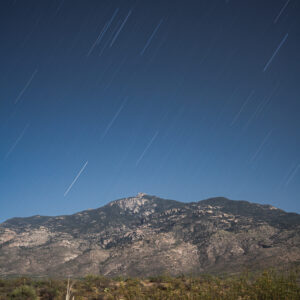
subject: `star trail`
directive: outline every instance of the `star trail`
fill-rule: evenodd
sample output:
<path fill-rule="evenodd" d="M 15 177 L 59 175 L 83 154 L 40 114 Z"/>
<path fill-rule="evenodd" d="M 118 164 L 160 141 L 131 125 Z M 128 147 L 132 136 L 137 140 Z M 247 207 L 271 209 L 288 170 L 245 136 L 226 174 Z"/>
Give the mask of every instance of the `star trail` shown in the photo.
<path fill-rule="evenodd" d="M 299 100 L 300 90 L 300 2 L 294 0 L 254 1 L 221 0 L 147 1 L 126 0 L 122 1 L 44 0 L 3 0 L 0 4 L 0 34 L 1 38 L 0 61 L 0 138 L 0 221 L 17 216 L 67 214 L 104 205 L 109 201 L 143 192 L 164 198 L 190 202 L 217 196 L 268 204 L 290 211 L 300 212 L 300 104 Z"/>

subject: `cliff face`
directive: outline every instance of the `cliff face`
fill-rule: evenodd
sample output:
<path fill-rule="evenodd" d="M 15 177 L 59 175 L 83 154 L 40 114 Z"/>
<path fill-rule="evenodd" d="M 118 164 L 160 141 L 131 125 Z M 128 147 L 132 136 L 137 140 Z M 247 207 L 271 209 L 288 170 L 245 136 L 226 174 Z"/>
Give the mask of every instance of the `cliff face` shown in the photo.
<path fill-rule="evenodd" d="M 142 194 L 114 201 L 101 208 L 80 212 L 74 215 L 53 217 L 37 216 L 26 218 L 14 218 L 0 224 L 0 275 L 22 274 L 41 275 L 81 276 L 87 274 L 146 276 L 168 272 L 172 274 L 210 272 L 229 272 L 240 271 L 245 267 L 256 270 L 260 268 L 300 262 L 300 215 L 286 212 L 268 205 L 255 204 L 244 201 L 234 201 L 223 198 L 214 198 L 192 203 L 184 203 Z"/>

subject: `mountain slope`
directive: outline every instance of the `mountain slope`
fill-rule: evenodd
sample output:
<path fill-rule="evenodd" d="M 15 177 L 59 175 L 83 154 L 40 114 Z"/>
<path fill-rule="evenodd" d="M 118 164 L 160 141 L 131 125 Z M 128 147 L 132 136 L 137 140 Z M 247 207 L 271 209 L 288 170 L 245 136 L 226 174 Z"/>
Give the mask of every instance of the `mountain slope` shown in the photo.
<path fill-rule="evenodd" d="M 172 200 L 167 200 L 144 194 L 114 201 L 98 209 L 83 211 L 73 215 L 53 217 L 37 216 L 26 218 L 14 218 L 0 224 L 0 274 L 10 275 L 16 274 L 80 276 L 90 273 L 99 273 L 112 276 L 116 275 L 147 276 L 167 272 L 173 274 L 209 272 L 228 272 L 239 271 L 244 267 L 255 269 L 291 263 L 300 263 L 300 215 L 286 212 L 268 205 L 255 204 L 244 201 L 234 201 L 223 198 L 214 198 L 192 203 L 184 203 Z"/>

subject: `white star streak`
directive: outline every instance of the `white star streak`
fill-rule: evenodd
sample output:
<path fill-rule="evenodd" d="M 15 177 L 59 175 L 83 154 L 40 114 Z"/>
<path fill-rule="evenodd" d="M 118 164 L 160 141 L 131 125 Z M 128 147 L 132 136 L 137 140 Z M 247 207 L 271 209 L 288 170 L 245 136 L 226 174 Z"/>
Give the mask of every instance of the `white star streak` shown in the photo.
<path fill-rule="evenodd" d="M 64 198 L 66 196 L 71 189 L 74 184 L 75 184 L 79 177 L 86 167 L 88 163 L 88 161 L 86 161 L 86 162 L 77 175 L 73 181 L 64 194 Z"/>
<path fill-rule="evenodd" d="M 92 46 L 89 51 L 87 55 L 88 56 L 89 56 L 95 47 L 96 45 L 100 43 L 103 37 L 107 31 L 113 21 L 115 17 L 118 12 L 119 9 L 117 8 L 114 12 L 110 20 L 106 23 L 101 32 Z"/>
<path fill-rule="evenodd" d="M 254 154 L 250 160 L 250 162 L 253 162 L 259 153 L 263 148 L 265 144 L 271 135 L 273 131 L 273 130 L 274 129 L 270 130 L 268 134 L 267 134 L 262 142 L 259 147 L 255 154 Z"/>
<path fill-rule="evenodd" d="M 117 38 L 122 29 L 127 21 L 132 12 L 131 9 L 128 14 L 122 23 L 120 27 L 114 36 L 110 44 L 110 46 L 111 48 Z"/>
<path fill-rule="evenodd" d="M 106 128 L 103 134 L 102 135 L 101 140 L 103 140 L 110 129 L 117 118 L 124 107 L 127 101 L 127 97 L 126 97 L 116 113 Z"/>
<path fill-rule="evenodd" d="M 156 138 L 159 132 L 157 131 L 152 138 L 148 144 L 143 152 L 140 156 L 136 163 L 136 166 L 138 166 L 138 165 L 142 159 L 149 148 L 152 144 Z"/>
<path fill-rule="evenodd" d="M 159 23 L 156 27 L 148 40 L 146 44 L 140 53 L 140 55 L 143 55 L 145 51 L 148 47 L 151 41 L 158 30 L 163 21 L 163 19 L 161 19 Z"/>
<path fill-rule="evenodd" d="M 25 134 L 29 126 L 29 124 L 27 124 L 19 136 L 15 142 L 9 150 L 5 156 L 5 159 L 7 159 L 11 153 L 15 148 L 17 145 L 21 140 Z"/>
<path fill-rule="evenodd" d="M 289 184 L 294 178 L 298 171 L 300 167 L 300 164 L 298 164 L 294 169 L 293 171 L 289 176 L 285 184 L 285 186 L 288 186 Z"/>
<path fill-rule="evenodd" d="M 271 63 L 282 46 L 285 42 L 288 37 L 288 33 L 287 33 L 282 40 L 269 60 L 265 66 L 263 70 L 264 73 L 268 68 Z"/>
<path fill-rule="evenodd" d="M 33 73 L 28 81 L 22 90 L 19 94 L 15 101 L 15 104 L 18 103 L 18 102 L 21 98 L 24 93 L 31 83 L 35 76 L 38 70 L 36 69 Z"/>
<path fill-rule="evenodd" d="M 288 5 L 290 1 L 291 0 L 287 0 L 287 1 L 280 11 L 276 18 L 275 17 L 274 24 L 278 21 L 278 20 L 285 9 Z"/>
<path fill-rule="evenodd" d="M 250 99 L 254 93 L 254 91 L 253 89 L 243 104 L 241 108 L 237 114 L 235 116 L 232 122 L 231 121 L 231 126 L 236 122 L 239 116 L 247 104 Z"/>

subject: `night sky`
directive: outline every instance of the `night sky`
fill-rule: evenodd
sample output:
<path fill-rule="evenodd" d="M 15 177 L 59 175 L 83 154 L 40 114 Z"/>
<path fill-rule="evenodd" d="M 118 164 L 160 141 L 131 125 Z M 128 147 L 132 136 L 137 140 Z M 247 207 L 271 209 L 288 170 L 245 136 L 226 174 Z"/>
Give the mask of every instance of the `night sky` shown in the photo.
<path fill-rule="evenodd" d="M 142 192 L 165 198 L 191 202 L 217 196 L 273 205 L 288 211 L 300 212 L 300 1 L 294 0 L 205 0 L 123 1 L 60 0 L 12 1 L 1 0 L 0 5 L 0 210 L 0 221 L 17 216 L 70 214 L 81 210 L 98 207 L 116 199 L 135 195 Z"/>

